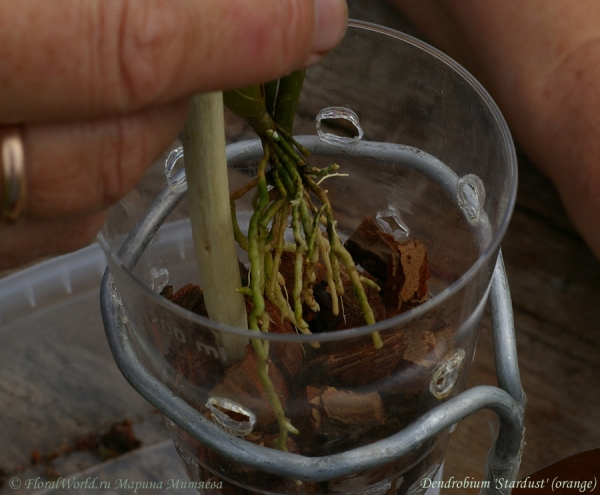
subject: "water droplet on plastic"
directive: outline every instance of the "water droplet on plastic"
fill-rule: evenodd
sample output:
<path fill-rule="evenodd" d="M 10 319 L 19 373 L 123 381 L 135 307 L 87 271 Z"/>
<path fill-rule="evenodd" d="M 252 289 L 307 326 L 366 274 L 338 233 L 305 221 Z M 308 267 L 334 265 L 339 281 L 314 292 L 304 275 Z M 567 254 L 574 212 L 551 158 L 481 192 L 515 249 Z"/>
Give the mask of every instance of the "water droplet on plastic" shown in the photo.
<path fill-rule="evenodd" d="M 186 252 L 185 247 L 186 249 L 185 243 L 183 239 L 179 239 L 177 246 L 178 250 L 178 253 L 181 260 L 186 260 Z"/>
<path fill-rule="evenodd" d="M 316 124 L 318 135 L 321 140 L 330 144 L 341 146 L 347 146 L 355 143 L 361 140 L 364 136 L 364 132 L 361 127 L 358 115 L 353 111 L 344 107 L 330 107 L 320 110 L 316 117 Z M 349 121 L 353 128 L 353 136 L 351 137 L 340 135 L 325 131 L 324 126 L 327 122 L 325 121 L 341 120 Z"/>
<path fill-rule="evenodd" d="M 156 291 L 160 293 L 166 286 L 169 281 L 169 273 L 168 269 L 164 268 L 160 268 L 152 267 L 150 272 L 152 279 L 151 286 L 151 290 L 155 290 L 156 285 Z"/>
<path fill-rule="evenodd" d="M 175 447 L 178 453 L 181 458 L 187 465 L 191 467 L 197 468 L 201 467 L 199 465 L 192 456 L 187 453 L 177 442 L 174 442 Z"/>
<path fill-rule="evenodd" d="M 449 432 L 450 434 L 454 432 L 456 429 L 458 425 L 458 423 L 454 423 L 449 429 Z"/>
<path fill-rule="evenodd" d="M 114 282 L 112 275 L 109 275 L 108 282 L 109 292 L 110 290 L 111 295 L 116 306 L 122 306 L 122 299 Z"/>
<path fill-rule="evenodd" d="M 444 363 L 442 363 L 434 372 L 430 384 L 430 392 L 438 399 L 442 399 L 446 397 L 452 392 L 453 388 L 457 382 L 461 372 L 466 354 L 464 350 L 458 349 L 454 355 Z"/>
<path fill-rule="evenodd" d="M 485 187 L 482 180 L 476 174 L 468 174 L 459 179 L 457 186 L 457 203 L 464 213 L 467 219 L 472 225 L 476 226 L 484 210 L 485 194 Z"/>
<path fill-rule="evenodd" d="M 32 285 L 28 285 L 24 290 L 25 293 L 31 307 L 34 308 L 36 307 L 36 302 L 34 290 Z"/>
<path fill-rule="evenodd" d="M 108 284 L 109 290 L 111 294 L 115 307 L 116 316 L 122 325 L 126 325 L 129 323 L 129 319 L 125 312 L 122 299 L 114 282 L 112 275 L 109 275 Z"/>
<path fill-rule="evenodd" d="M 378 224 L 384 232 L 392 235 L 397 242 L 408 237 L 410 233 L 410 230 L 406 224 L 402 221 L 400 210 L 394 205 L 390 205 L 387 209 L 376 214 L 376 220 Z"/>
<path fill-rule="evenodd" d="M 187 187 L 186 176 L 184 170 L 182 170 L 174 174 L 175 165 L 184 155 L 182 147 L 179 147 L 170 152 L 165 162 L 165 174 L 169 188 L 174 191 Z"/>

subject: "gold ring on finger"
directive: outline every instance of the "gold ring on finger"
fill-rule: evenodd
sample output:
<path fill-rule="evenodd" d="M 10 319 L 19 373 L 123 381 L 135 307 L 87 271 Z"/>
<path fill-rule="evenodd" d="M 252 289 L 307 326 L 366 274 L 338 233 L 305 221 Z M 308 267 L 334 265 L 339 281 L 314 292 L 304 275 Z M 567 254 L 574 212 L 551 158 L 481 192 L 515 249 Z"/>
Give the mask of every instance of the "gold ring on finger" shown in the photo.
<path fill-rule="evenodd" d="M 0 173 L 0 193 L 1 219 L 8 223 L 15 223 L 23 216 L 26 204 L 26 178 L 25 155 L 21 128 L 16 126 L 0 128 L 0 147 L 1 154 L 0 158 L 1 162 Z"/>

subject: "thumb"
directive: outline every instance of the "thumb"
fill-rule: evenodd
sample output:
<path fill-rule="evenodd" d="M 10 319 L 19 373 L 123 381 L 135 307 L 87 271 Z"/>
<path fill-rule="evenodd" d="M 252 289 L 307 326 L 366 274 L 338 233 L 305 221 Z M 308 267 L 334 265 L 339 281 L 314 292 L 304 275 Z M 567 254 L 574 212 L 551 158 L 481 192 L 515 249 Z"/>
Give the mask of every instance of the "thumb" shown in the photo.
<path fill-rule="evenodd" d="M 244 85 L 272 80 L 294 70 L 316 63 L 340 42 L 346 30 L 348 12 L 346 0 L 212 0 L 202 2 L 214 12 L 208 23 L 216 29 L 206 28 L 202 54 L 205 59 L 214 61 L 215 89 L 230 89 Z"/>
<path fill-rule="evenodd" d="M 234 88 L 275 79 L 290 71 L 314 63 L 342 39 L 347 21 L 347 0 L 110 0 L 92 0 L 84 2 L 77 0 L 20 0 L 0 0 L 0 81 L 0 114 L 4 122 L 88 118 L 135 111 L 147 106 L 174 101 L 198 92 Z"/>

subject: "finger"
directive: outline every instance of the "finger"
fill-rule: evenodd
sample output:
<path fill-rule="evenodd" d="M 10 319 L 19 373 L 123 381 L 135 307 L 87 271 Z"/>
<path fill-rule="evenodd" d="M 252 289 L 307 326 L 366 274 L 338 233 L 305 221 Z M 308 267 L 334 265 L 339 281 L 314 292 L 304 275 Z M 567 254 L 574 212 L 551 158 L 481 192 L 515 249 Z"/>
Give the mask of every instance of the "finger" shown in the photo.
<path fill-rule="evenodd" d="M 174 141 L 186 118 L 189 102 L 183 101 L 150 109 L 134 114 L 87 122 L 49 125 L 43 124 L 25 126 L 25 142 L 27 177 L 27 217 L 31 219 L 70 218 L 98 212 L 117 201 L 133 187 L 147 168 Z"/>
<path fill-rule="evenodd" d="M 87 217 L 64 221 L 44 222 L 39 222 L 28 220 L 15 225 L 0 224 L 0 270 L 17 267 L 29 262 L 45 257 L 71 252 L 84 247 L 91 243 L 104 222 L 105 214 L 101 213 Z"/>
<path fill-rule="evenodd" d="M 0 0 L 0 120 L 6 123 L 46 120 L 85 118 L 131 112 L 148 105 L 177 100 L 198 92 L 233 88 L 274 79 L 292 70 L 314 62 L 340 40 L 345 29 L 347 12 L 345 0 L 92 0 L 78 0 Z"/>

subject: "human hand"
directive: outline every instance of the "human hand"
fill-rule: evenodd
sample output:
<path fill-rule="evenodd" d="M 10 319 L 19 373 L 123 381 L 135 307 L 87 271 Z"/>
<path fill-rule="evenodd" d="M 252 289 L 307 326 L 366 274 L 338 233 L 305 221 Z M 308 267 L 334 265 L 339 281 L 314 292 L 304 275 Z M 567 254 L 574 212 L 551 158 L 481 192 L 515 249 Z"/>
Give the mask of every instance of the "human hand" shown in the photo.
<path fill-rule="evenodd" d="M 600 3 L 594 0 L 529 0 L 525 2 L 518 0 L 419 0 L 390 0 L 426 35 L 427 39 L 464 65 L 486 86 L 501 108 L 517 141 L 531 159 L 554 183 L 574 224 L 599 260 L 600 254 L 600 137 L 600 44 L 598 35 L 600 28 Z"/>
<path fill-rule="evenodd" d="M 25 152 L 26 178 L 26 212 L 16 225 L 0 221 L 0 269 L 14 267 L 38 257 L 72 251 L 89 243 L 102 225 L 105 209 L 132 188 L 148 166 L 170 145 L 185 122 L 191 94 L 233 88 L 275 79 L 293 70 L 313 64 L 342 39 L 347 19 L 346 0 L 91 0 L 84 2 L 77 0 L 0 0 L 0 138 L 18 124 Z"/>

